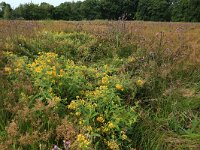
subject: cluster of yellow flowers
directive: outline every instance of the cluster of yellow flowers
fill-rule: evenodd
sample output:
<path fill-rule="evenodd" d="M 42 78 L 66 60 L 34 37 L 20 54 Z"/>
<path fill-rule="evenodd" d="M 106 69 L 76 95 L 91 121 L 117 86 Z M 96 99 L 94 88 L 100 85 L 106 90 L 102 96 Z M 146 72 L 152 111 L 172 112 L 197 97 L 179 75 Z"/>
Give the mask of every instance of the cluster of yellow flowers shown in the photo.
<path fill-rule="evenodd" d="M 117 145 L 116 141 L 108 141 L 107 144 L 109 148 L 109 149 L 114 150 L 119 150 L 120 149 L 118 143 Z"/>
<path fill-rule="evenodd" d="M 105 122 L 104 118 L 100 116 L 99 118 L 98 116 L 96 120 L 101 123 L 104 123 Z"/>
<path fill-rule="evenodd" d="M 122 137 L 123 140 L 126 140 L 127 139 L 127 135 L 125 134 L 123 134 Z"/>
<path fill-rule="evenodd" d="M 109 82 L 109 80 L 107 76 L 106 76 L 102 78 L 102 84 L 108 84 Z"/>
<path fill-rule="evenodd" d="M 101 127 L 102 131 L 102 132 L 107 133 L 109 131 L 108 127 L 101 126 L 103 127 Z"/>
<path fill-rule="evenodd" d="M 6 52 L 5 54 L 4 52 L 5 56 L 6 56 L 10 59 L 8 60 L 11 60 L 11 62 L 9 62 L 9 66 L 5 66 L 5 67 L 4 69 L 5 73 L 9 74 L 14 73 L 19 73 L 22 69 L 23 71 L 23 65 L 24 67 L 26 63 L 25 62 L 26 58 L 24 57 L 20 57 L 10 52 Z"/>
<path fill-rule="evenodd" d="M 115 86 L 117 90 L 122 91 L 124 91 L 124 89 L 122 85 L 118 84 L 115 85 L 117 86 Z"/>
<path fill-rule="evenodd" d="M 91 126 L 87 126 L 86 129 L 89 133 L 90 132 L 93 130 Z"/>
<path fill-rule="evenodd" d="M 61 101 L 60 97 L 54 96 L 56 97 L 53 97 L 52 101 L 57 102 L 55 103 L 59 103 Z"/>
<path fill-rule="evenodd" d="M 80 148 L 88 147 L 90 144 L 90 143 L 83 134 L 79 134 L 77 137 L 77 141 L 79 145 L 79 149 Z"/>
<path fill-rule="evenodd" d="M 68 109 L 75 110 L 78 106 L 76 102 L 74 101 L 70 101 L 72 102 L 68 105 Z"/>
<path fill-rule="evenodd" d="M 58 55 L 54 53 L 48 52 L 50 53 L 38 53 L 41 55 L 31 64 L 29 64 L 30 69 L 37 73 L 40 73 L 45 70 L 47 75 L 49 75 L 56 76 L 57 74 L 56 70 L 56 66 L 60 66 L 59 65 L 54 63 L 57 59 Z"/>

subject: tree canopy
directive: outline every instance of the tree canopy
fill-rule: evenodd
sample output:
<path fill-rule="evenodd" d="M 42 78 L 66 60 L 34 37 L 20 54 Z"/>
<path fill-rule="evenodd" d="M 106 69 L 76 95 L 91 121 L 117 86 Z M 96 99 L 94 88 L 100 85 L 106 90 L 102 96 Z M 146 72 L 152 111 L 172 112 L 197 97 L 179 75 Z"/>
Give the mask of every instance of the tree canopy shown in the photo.
<path fill-rule="evenodd" d="M 54 7 L 53 5 L 43 2 L 44 3 L 38 4 L 28 3 L 19 5 L 16 9 L 11 9 L 10 5 L 4 2 L 0 2 L 0 18 L 9 19 L 13 18 L 14 19 L 22 18 L 28 20 L 43 20 L 47 19 L 62 20 L 89 20 L 100 19 L 117 20 L 121 19 L 128 20 L 133 20 L 156 21 L 177 21 L 196 22 L 200 21 L 200 0 L 84 0 L 86 1 L 68 2 L 62 3 L 58 6 Z"/>

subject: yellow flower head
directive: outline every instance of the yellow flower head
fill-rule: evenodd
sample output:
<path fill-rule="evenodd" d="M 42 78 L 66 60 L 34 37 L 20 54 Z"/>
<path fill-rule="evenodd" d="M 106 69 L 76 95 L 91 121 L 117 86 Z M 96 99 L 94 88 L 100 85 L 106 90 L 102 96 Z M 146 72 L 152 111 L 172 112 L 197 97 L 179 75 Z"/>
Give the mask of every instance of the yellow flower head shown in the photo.
<path fill-rule="evenodd" d="M 111 122 L 109 122 L 108 127 L 111 129 L 115 128 L 115 125 Z"/>
<path fill-rule="evenodd" d="M 70 105 L 68 105 L 68 109 L 70 109 L 75 110 L 78 106 L 76 102 L 75 101 L 71 101 Z"/>
<path fill-rule="evenodd" d="M 136 84 L 137 86 L 142 87 L 144 85 L 145 81 L 140 79 L 139 78 L 136 82 Z"/>
<path fill-rule="evenodd" d="M 96 120 L 101 123 L 105 123 L 103 122 L 105 121 L 103 117 L 98 117 Z"/>
<path fill-rule="evenodd" d="M 108 147 L 112 150 L 119 150 L 120 149 L 118 144 L 114 141 L 108 141 L 107 143 Z"/>
<path fill-rule="evenodd" d="M 91 132 L 92 131 L 92 127 L 90 126 L 88 126 L 87 129 L 87 131 Z"/>
<path fill-rule="evenodd" d="M 86 147 L 90 145 L 90 143 L 85 137 L 83 134 L 79 134 L 77 137 L 77 141 L 79 142 L 79 147 L 82 148 Z"/>
<path fill-rule="evenodd" d="M 122 85 L 118 84 L 115 85 L 117 86 L 115 86 L 117 90 L 123 91 L 124 89 Z"/>
<path fill-rule="evenodd" d="M 56 96 L 51 100 L 57 103 L 58 103 L 62 100 L 58 97 Z"/>
<path fill-rule="evenodd" d="M 10 67 L 6 67 L 4 68 L 5 72 L 10 73 L 11 72 L 11 68 Z"/>
<path fill-rule="evenodd" d="M 126 140 L 127 139 L 127 135 L 123 134 L 122 137 L 123 140 Z"/>
<path fill-rule="evenodd" d="M 80 142 L 85 140 L 85 136 L 83 134 L 79 134 L 77 137 L 77 141 L 79 141 Z"/>
<path fill-rule="evenodd" d="M 40 67 L 36 67 L 35 70 L 36 73 L 40 73 L 42 70 L 42 68 Z"/>
<path fill-rule="evenodd" d="M 110 130 L 106 127 L 102 127 L 102 131 L 105 133 L 106 133 Z"/>
<path fill-rule="evenodd" d="M 108 77 L 103 77 L 102 80 L 102 84 L 108 84 L 109 82 L 109 81 Z"/>
<path fill-rule="evenodd" d="M 82 114 L 80 112 L 76 112 L 75 114 L 76 116 L 80 116 Z"/>
<path fill-rule="evenodd" d="M 62 77 L 64 74 L 65 73 L 63 69 L 60 70 L 60 75 L 58 76 Z"/>
<path fill-rule="evenodd" d="M 52 71 L 48 71 L 46 72 L 48 75 L 52 75 L 54 73 Z"/>
<path fill-rule="evenodd" d="M 82 125 L 83 124 L 83 120 L 80 120 L 79 123 L 79 125 Z"/>

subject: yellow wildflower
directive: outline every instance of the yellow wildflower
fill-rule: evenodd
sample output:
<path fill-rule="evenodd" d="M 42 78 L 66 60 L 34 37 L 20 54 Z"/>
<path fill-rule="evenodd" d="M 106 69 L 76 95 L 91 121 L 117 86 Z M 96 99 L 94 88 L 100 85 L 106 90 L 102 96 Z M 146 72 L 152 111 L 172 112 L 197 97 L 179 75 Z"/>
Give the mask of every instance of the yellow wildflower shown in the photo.
<path fill-rule="evenodd" d="M 54 78 L 57 74 L 55 70 L 52 72 L 52 76 L 54 76 Z"/>
<path fill-rule="evenodd" d="M 31 67 L 35 67 L 36 65 L 36 63 L 34 62 L 29 66 Z"/>
<path fill-rule="evenodd" d="M 102 80 L 102 84 L 108 84 L 109 82 L 108 77 L 103 77 Z"/>
<path fill-rule="evenodd" d="M 137 86 L 142 87 L 144 85 L 145 81 L 140 79 L 139 78 L 136 82 L 136 84 Z"/>
<path fill-rule="evenodd" d="M 35 70 L 36 73 L 40 73 L 42 70 L 42 68 L 40 67 L 36 67 Z"/>
<path fill-rule="evenodd" d="M 103 117 L 98 117 L 96 120 L 101 123 L 105 123 L 103 122 L 105 121 Z"/>
<path fill-rule="evenodd" d="M 79 148 L 82 148 L 87 147 L 91 144 L 90 143 L 85 137 L 83 134 L 79 134 L 77 137 L 77 141 L 79 142 Z"/>
<path fill-rule="evenodd" d="M 80 133 L 77 137 L 77 141 L 79 141 L 80 142 L 85 140 L 85 136 L 81 134 Z"/>
<path fill-rule="evenodd" d="M 11 68 L 10 67 L 6 67 L 4 68 L 5 72 L 10 73 L 11 72 Z"/>
<path fill-rule="evenodd" d="M 78 106 L 76 102 L 75 101 L 71 101 L 70 105 L 68 105 L 68 109 L 70 109 L 75 110 L 77 107 Z"/>
<path fill-rule="evenodd" d="M 63 77 L 64 73 L 65 73 L 63 69 L 62 70 L 61 68 L 59 77 Z"/>
<path fill-rule="evenodd" d="M 126 140 L 127 139 L 127 135 L 123 134 L 122 137 L 123 140 Z"/>
<path fill-rule="evenodd" d="M 96 96 L 99 96 L 101 94 L 99 90 L 96 90 L 92 93 Z"/>
<path fill-rule="evenodd" d="M 80 100 L 80 104 L 84 105 L 85 104 L 85 100 L 81 99 L 83 100 Z"/>
<path fill-rule="evenodd" d="M 92 127 L 90 126 L 88 126 L 87 129 L 88 132 L 91 132 L 92 131 Z"/>
<path fill-rule="evenodd" d="M 105 133 L 106 133 L 110 130 L 106 127 L 102 127 L 102 131 Z"/>
<path fill-rule="evenodd" d="M 79 122 L 79 125 L 82 125 L 83 123 L 83 121 L 81 119 Z"/>
<path fill-rule="evenodd" d="M 56 96 L 51 100 L 57 103 L 58 103 L 62 100 L 58 97 Z"/>
<path fill-rule="evenodd" d="M 80 112 L 76 112 L 75 114 L 76 116 L 80 116 L 82 114 Z"/>
<path fill-rule="evenodd" d="M 111 122 L 109 122 L 108 125 L 109 128 L 111 129 L 115 128 L 115 125 Z"/>
<path fill-rule="evenodd" d="M 123 91 L 124 89 L 122 85 L 118 84 L 115 85 L 117 86 L 115 86 L 117 90 Z"/>
<path fill-rule="evenodd" d="M 107 143 L 108 147 L 112 150 L 119 150 L 119 148 L 118 144 L 114 141 L 108 141 Z"/>
<path fill-rule="evenodd" d="M 48 75 L 52 75 L 54 73 L 52 71 L 48 71 L 46 72 Z"/>

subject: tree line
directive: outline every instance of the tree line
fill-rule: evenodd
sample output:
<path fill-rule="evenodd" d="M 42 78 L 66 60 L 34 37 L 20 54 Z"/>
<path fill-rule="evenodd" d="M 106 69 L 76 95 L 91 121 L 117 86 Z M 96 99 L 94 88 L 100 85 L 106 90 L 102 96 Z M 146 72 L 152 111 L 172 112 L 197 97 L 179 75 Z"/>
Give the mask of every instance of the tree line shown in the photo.
<path fill-rule="evenodd" d="M 127 20 L 133 20 L 156 21 L 175 21 L 196 22 L 200 22 L 200 0 L 84 0 L 86 1 L 68 2 L 62 3 L 58 6 L 55 7 L 52 5 L 44 2 L 40 4 L 36 4 L 32 3 L 20 4 L 16 9 L 12 9 L 10 4 L 3 2 L 0 3 L 0 18 L 7 19 L 14 19 L 37 20 L 43 20 L 47 19 L 58 20 L 92 20 L 97 19 L 120 20 L 118 19 Z"/>

